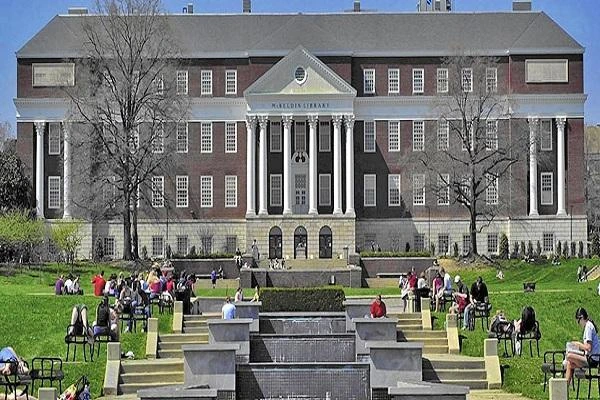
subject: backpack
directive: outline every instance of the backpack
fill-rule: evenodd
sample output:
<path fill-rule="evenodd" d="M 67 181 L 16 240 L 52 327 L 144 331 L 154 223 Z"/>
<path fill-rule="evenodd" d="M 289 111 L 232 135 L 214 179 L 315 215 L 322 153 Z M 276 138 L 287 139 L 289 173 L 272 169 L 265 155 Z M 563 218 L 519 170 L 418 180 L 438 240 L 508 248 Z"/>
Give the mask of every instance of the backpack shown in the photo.
<path fill-rule="evenodd" d="M 96 321 L 98 326 L 105 327 L 110 326 L 110 313 L 108 305 L 107 304 L 106 306 L 104 302 L 102 302 L 98 305 L 97 312 L 97 321 Z"/>
<path fill-rule="evenodd" d="M 536 317 L 534 309 L 530 306 L 527 306 L 523 308 L 521 319 L 521 332 L 524 333 L 531 331 L 534 327 L 535 325 Z"/>

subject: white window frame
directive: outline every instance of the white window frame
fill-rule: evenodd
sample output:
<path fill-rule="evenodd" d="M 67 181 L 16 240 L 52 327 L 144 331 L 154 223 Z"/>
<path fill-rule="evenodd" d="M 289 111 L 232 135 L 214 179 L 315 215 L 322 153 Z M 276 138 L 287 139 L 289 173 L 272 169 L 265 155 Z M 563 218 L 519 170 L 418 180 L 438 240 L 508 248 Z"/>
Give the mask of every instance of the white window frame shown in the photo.
<path fill-rule="evenodd" d="M 178 122 L 176 127 L 177 145 L 176 149 L 177 153 L 188 153 L 189 124 L 186 122 Z"/>
<path fill-rule="evenodd" d="M 186 256 L 188 254 L 189 248 L 189 240 L 188 235 L 177 235 L 176 238 L 176 253 L 182 256 Z M 185 248 L 184 252 L 181 252 L 183 245 L 184 242 L 185 244 Z"/>
<path fill-rule="evenodd" d="M 364 153 L 372 153 L 376 152 L 376 125 L 375 121 L 364 121 L 364 139 L 363 143 L 364 147 Z"/>
<path fill-rule="evenodd" d="M 363 88 L 364 94 L 375 94 L 376 89 L 375 84 L 375 69 L 371 68 L 367 68 L 363 70 Z"/>
<path fill-rule="evenodd" d="M 376 207 L 377 203 L 377 195 L 376 174 L 365 174 L 363 177 L 363 185 L 364 203 L 364 207 Z M 372 191 L 373 195 L 372 201 L 369 201 L 367 193 Z"/>
<path fill-rule="evenodd" d="M 307 135 L 306 122 L 302 121 L 295 121 L 294 138 L 294 150 L 297 152 L 307 152 Z"/>
<path fill-rule="evenodd" d="M 213 176 L 203 175 L 200 178 L 201 208 L 213 208 Z"/>
<path fill-rule="evenodd" d="M 542 119 L 540 122 L 540 151 L 552 151 L 553 147 L 552 134 L 552 119 Z"/>
<path fill-rule="evenodd" d="M 319 174 L 318 183 L 319 181 L 319 206 L 331 206 L 331 174 Z"/>
<path fill-rule="evenodd" d="M 153 208 L 160 208 L 164 207 L 164 176 L 152 176 L 152 184 L 151 188 L 152 192 L 152 196 L 151 203 Z"/>
<path fill-rule="evenodd" d="M 529 59 L 525 61 L 525 77 L 526 83 L 568 83 L 569 79 L 569 66 L 568 59 Z M 562 77 L 556 76 L 537 78 L 530 77 L 530 73 L 533 72 L 530 68 L 536 68 L 534 67 L 539 64 L 545 64 L 549 66 L 553 65 L 559 69 L 564 68 L 561 72 Z"/>
<path fill-rule="evenodd" d="M 271 174 L 269 179 L 270 191 L 269 189 L 270 197 L 270 206 L 278 207 L 282 205 L 282 191 L 283 185 L 282 178 L 282 174 Z"/>
<path fill-rule="evenodd" d="M 156 95 L 159 96 L 163 96 L 164 94 L 164 79 L 162 73 L 161 75 L 156 77 L 153 82 L 156 89 Z"/>
<path fill-rule="evenodd" d="M 61 130 L 60 123 L 49 123 L 48 131 L 48 155 L 60 155 L 61 143 Z"/>
<path fill-rule="evenodd" d="M 270 152 L 274 153 L 278 153 L 282 152 L 282 123 L 279 121 L 270 121 Z M 278 146 L 273 145 L 277 144 Z"/>
<path fill-rule="evenodd" d="M 489 93 L 497 93 L 497 68 L 495 67 L 487 67 L 486 70 L 486 92 Z"/>
<path fill-rule="evenodd" d="M 212 153 L 213 149 L 212 143 L 213 141 L 213 122 L 201 122 L 201 153 Z"/>
<path fill-rule="evenodd" d="M 397 207 L 401 206 L 401 174 L 388 174 L 388 207 Z"/>
<path fill-rule="evenodd" d="M 412 70 L 412 93 L 415 94 L 423 94 L 424 92 L 425 80 L 425 73 L 423 68 L 415 68 L 413 69 Z"/>
<path fill-rule="evenodd" d="M 461 85 L 462 91 L 466 93 L 470 93 L 473 92 L 473 69 L 471 68 L 462 68 L 461 73 Z"/>
<path fill-rule="evenodd" d="M 111 257 L 109 258 L 115 257 L 116 253 L 116 245 L 114 236 L 103 237 L 103 245 L 104 255 L 107 257 Z"/>
<path fill-rule="evenodd" d="M 388 121 L 388 152 L 400 152 L 400 121 Z"/>
<path fill-rule="evenodd" d="M 548 232 L 544 232 L 542 236 L 542 246 L 543 252 L 547 253 L 550 252 L 554 252 L 554 245 L 555 247 L 554 238 L 554 233 Z"/>
<path fill-rule="evenodd" d="M 225 122 L 225 153 L 237 153 L 237 124 L 234 120 L 234 122 Z"/>
<path fill-rule="evenodd" d="M 226 80 L 225 78 L 225 94 L 228 95 L 237 95 L 237 70 L 233 69 L 229 69 L 225 71 Z"/>
<path fill-rule="evenodd" d="M 225 208 L 235 208 L 238 206 L 237 195 L 237 175 L 225 175 Z"/>
<path fill-rule="evenodd" d="M 164 246 L 165 248 L 164 237 L 161 235 L 153 235 L 151 241 L 152 253 L 152 257 L 163 257 L 164 255 Z M 160 247 L 160 252 L 158 252 L 154 251 L 159 247 Z M 160 242 L 160 246 L 158 246 L 159 241 Z"/>
<path fill-rule="evenodd" d="M 438 186 L 438 193 L 437 206 L 446 206 L 450 204 L 450 191 L 449 178 L 449 174 L 440 174 L 443 176 L 438 176 L 437 180 Z"/>
<path fill-rule="evenodd" d="M 213 71 L 211 70 L 201 70 L 201 82 L 200 86 L 201 92 L 201 96 L 212 96 L 213 92 Z"/>
<path fill-rule="evenodd" d="M 488 233 L 487 236 L 487 252 L 490 254 L 497 254 L 498 252 L 498 248 L 499 244 L 498 237 L 499 235 L 496 233 Z"/>
<path fill-rule="evenodd" d="M 486 140 L 485 145 L 486 151 L 493 151 L 498 150 L 498 120 L 486 120 Z"/>
<path fill-rule="evenodd" d="M 400 69 L 398 68 L 388 68 L 388 94 L 399 94 L 400 92 Z"/>
<path fill-rule="evenodd" d="M 176 208 L 187 208 L 189 205 L 189 197 L 188 193 L 189 189 L 189 179 L 187 175 L 177 175 L 176 178 Z"/>
<path fill-rule="evenodd" d="M 414 251 L 424 251 L 425 247 L 425 234 L 422 233 L 418 233 L 413 236 L 413 247 Z"/>
<path fill-rule="evenodd" d="M 448 68 L 438 68 L 436 73 L 437 77 L 437 93 L 448 93 Z"/>
<path fill-rule="evenodd" d="M 61 176 L 48 176 L 48 209 L 60 209 L 62 196 L 61 189 Z"/>
<path fill-rule="evenodd" d="M 442 119 L 437 121 L 437 151 L 447 151 L 449 148 L 449 129 L 450 125 L 447 120 Z"/>
<path fill-rule="evenodd" d="M 450 246 L 450 238 L 449 234 L 445 233 L 441 233 L 443 234 L 438 234 L 438 254 L 446 254 L 448 253 L 450 249 L 449 244 Z"/>
<path fill-rule="evenodd" d="M 156 132 L 152 140 L 152 153 L 156 154 L 160 154 L 164 153 L 164 123 L 161 122 L 154 126 L 156 126 Z"/>
<path fill-rule="evenodd" d="M 425 174 L 413 174 L 412 180 L 413 192 L 413 206 L 425 206 Z"/>
<path fill-rule="evenodd" d="M 413 120 L 412 141 L 413 152 L 420 151 L 425 151 L 425 124 L 423 120 Z"/>
<path fill-rule="evenodd" d="M 180 70 L 176 71 L 176 94 L 179 95 L 187 95 L 188 93 L 188 71 L 186 70 Z"/>
<path fill-rule="evenodd" d="M 331 134 L 330 121 L 319 121 L 318 128 L 319 126 L 319 152 L 331 152 Z"/>
<path fill-rule="evenodd" d="M 490 174 L 486 174 L 486 204 L 489 205 L 498 205 L 499 189 L 498 185 L 499 183 L 499 178 L 494 176 Z"/>
<path fill-rule="evenodd" d="M 540 175 L 540 205 L 553 205 L 554 201 L 554 195 L 553 197 L 554 191 L 553 189 L 554 185 L 553 176 L 553 172 L 542 172 Z M 546 196 L 549 196 L 549 201 L 544 194 L 545 192 L 550 193 Z M 545 180 L 544 178 L 549 178 L 549 181 Z"/>

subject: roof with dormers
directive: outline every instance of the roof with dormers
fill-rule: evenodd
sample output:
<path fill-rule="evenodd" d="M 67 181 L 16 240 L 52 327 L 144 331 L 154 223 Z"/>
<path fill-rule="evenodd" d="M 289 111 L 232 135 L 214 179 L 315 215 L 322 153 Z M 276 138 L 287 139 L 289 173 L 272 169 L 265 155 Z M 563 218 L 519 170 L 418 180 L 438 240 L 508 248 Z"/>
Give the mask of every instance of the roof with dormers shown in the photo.
<path fill-rule="evenodd" d="M 430 13 L 359 13 L 305 14 L 193 14 L 167 15 L 168 23 L 179 45 L 181 58 L 241 58 L 267 56 L 283 57 L 298 46 L 302 46 L 315 56 L 332 55 L 343 55 L 357 57 L 409 57 L 444 56 L 466 51 L 479 55 L 538 54 L 579 54 L 584 52 L 584 48 L 544 12 Z M 102 18 L 94 15 L 57 15 L 16 53 L 18 58 L 76 58 L 83 55 L 82 35 L 82 22 L 84 18 Z"/>

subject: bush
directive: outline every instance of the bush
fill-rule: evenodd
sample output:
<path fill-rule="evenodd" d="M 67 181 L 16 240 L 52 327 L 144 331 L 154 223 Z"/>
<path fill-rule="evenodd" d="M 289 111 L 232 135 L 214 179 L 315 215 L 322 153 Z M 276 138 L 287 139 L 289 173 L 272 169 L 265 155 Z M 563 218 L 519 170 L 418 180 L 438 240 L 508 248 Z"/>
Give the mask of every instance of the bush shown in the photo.
<path fill-rule="evenodd" d="M 565 241 L 563 245 L 563 256 L 564 258 L 568 258 L 569 256 L 569 247 L 567 241 Z"/>
<path fill-rule="evenodd" d="M 527 256 L 530 260 L 533 256 L 533 246 L 531 240 L 529 240 L 527 246 Z"/>
<path fill-rule="evenodd" d="M 326 287 L 324 288 L 266 288 L 261 290 L 261 299 L 262 303 L 261 312 L 279 312 L 283 311 L 292 312 L 300 311 L 309 312 L 343 311 L 343 302 L 345 298 L 343 289 L 336 287 Z"/>
<path fill-rule="evenodd" d="M 519 254 L 519 244 L 516 240 L 513 244 L 513 247 L 512 258 L 518 258 Z"/>
<path fill-rule="evenodd" d="M 526 242 L 522 241 L 520 243 L 520 249 L 519 256 L 522 257 L 526 256 L 526 248 L 525 243 Z"/>
<path fill-rule="evenodd" d="M 454 242 L 453 247 L 453 256 L 454 258 L 458 258 L 459 253 L 458 246 L 457 242 Z"/>
<path fill-rule="evenodd" d="M 502 259 L 508 259 L 509 255 L 509 243 L 506 234 L 502 233 L 500 234 L 499 251 L 499 257 Z"/>
<path fill-rule="evenodd" d="M 104 253 L 103 244 L 102 238 L 98 238 L 94 249 L 94 262 L 98 262 L 102 261 L 104 257 Z"/>
<path fill-rule="evenodd" d="M 570 253 L 571 257 L 576 257 L 576 244 L 574 241 L 570 243 Z"/>
<path fill-rule="evenodd" d="M 431 243 L 430 246 L 430 256 L 434 256 L 435 255 L 435 251 L 436 247 L 434 243 Z"/>
<path fill-rule="evenodd" d="M 405 245 L 405 252 L 408 253 L 410 252 L 410 245 L 407 241 Z"/>
<path fill-rule="evenodd" d="M 406 252 L 388 251 L 380 252 L 374 251 L 376 252 L 370 251 L 363 251 L 359 253 L 362 258 L 375 257 L 383 257 L 387 258 L 400 257 L 410 258 L 411 257 L 430 257 L 430 253 L 426 251 L 416 251 Z"/>
<path fill-rule="evenodd" d="M 559 241 L 557 242 L 556 255 L 560 257 L 562 254 L 562 243 Z"/>
<path fill-rule="evenodd" d="M 578 256 L 579 258 L 583 258 L 584 256 L 584 246 L 582 241 L 579 241 L 578 244 Z"/>
<path fill-rule="evenodd" d="M 141 256 L 142 260 L 148 260 L 148 253 L 147 248 L 146 246 L 142 246 L 141 252 Z"/>
<path fill-rule="evenodd" d="M 536 256 L 537 258 L 541 257 L 542 251 L 541 245 L 539 240 L 538 239 L 536 246 Z"/>
<path fill-rule="evenodd" d="M 591 254 L 596 256 L 600 256 L 600 235 L 596 232 L 592 234 L 591 241 Z"/>
<path fill-rule="evenodd" d="M 196 250 L 195 246 L 191 246 L 191 247 L 188 253 L 187 258 L 195 258 L 197 254 L 196 255 Z"/>
<path fill-rule="evenodd" d="M 171 259 L 172 257 L 172 252 L 170 244 L 167 243 L 165 247 L 165 255 L 167 259 Z"/>

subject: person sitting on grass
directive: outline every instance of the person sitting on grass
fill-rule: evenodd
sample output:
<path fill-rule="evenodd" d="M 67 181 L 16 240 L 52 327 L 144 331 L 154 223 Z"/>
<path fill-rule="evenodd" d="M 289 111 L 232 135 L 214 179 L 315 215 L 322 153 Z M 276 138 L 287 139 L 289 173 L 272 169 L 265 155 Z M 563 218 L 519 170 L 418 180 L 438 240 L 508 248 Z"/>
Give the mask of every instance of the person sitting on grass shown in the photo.
<path fill-rule="evenodd" d="M 373 318 L 386 318 L 387 316 L 387 312 L 385 303 L 383 302 L 380 294 L 378 294 L 375 299 L 372 303 L 370 307 L 370 317 Z"/>
<path fill-rule="evenodd" d="M 570 385 L 575 368 L 597 367 L 600 361 L 600 346 L 598 338 L 597 329 L 595 323 L 589 317 L 585 308 L 577 308 L 575 315 L 576 321 L 580 327 L 584 329 L 582 342 L 573 341 L 567 344 L 566 363 L 566 370 L 565 377 L 567 380 L 567 387 Z"/>
<path fill-rule="evenodd" d="M 63 294 L 64 286 L 64 275 L 60 275 L 58 279 L 56 280 L 55 285 L 55 295 L 61 295 Z"/>

